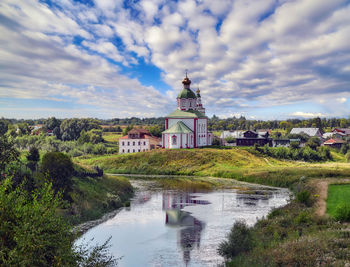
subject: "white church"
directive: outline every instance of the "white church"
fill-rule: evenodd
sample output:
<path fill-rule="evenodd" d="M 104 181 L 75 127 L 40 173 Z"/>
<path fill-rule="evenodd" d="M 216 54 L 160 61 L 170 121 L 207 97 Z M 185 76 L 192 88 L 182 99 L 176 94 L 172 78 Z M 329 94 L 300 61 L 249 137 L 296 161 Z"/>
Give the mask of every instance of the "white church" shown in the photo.
<path fill-rule="evenodd" d="M 178 148 L 194 148 L 211 145 L 212 143 L 212 134 L 208 132 L 208 118 L 205 114 L 205 109 L 201 102 L 201 98 L 199 89 L 194 93 L 190 88 L 191 81 L 188 77 L 186 72 L 186 76 L 182 82 L 184 87 L 177 97 L 177 109 L 165 117 L 165 130 L 162 134 L 162 147 L 167 149 Z"/>

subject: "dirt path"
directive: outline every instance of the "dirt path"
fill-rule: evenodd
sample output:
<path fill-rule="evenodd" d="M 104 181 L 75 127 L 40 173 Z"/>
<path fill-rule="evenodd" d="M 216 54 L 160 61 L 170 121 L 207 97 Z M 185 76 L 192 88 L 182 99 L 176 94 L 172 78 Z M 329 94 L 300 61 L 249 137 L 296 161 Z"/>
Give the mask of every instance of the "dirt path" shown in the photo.
<path fill-rule="evenodd" d="M 319 216 L 324 216 L 326 212 L 326 203 L 328 192 L 328 187 L 329 181 L 325 180 L 317 179 L 312 181 L 313 185 L 314 185 L 319 196 L 317 201 L 315 205 L 316 209 L 315 213 Z"/>
<path fill-rule="evenodd" d="M 342 183 L 346 184 L 350 183 L 350 179 L 326 179 L 328 180 L 322 179 L 314 179 L 316 180 L 312 180 L 311 184 L 316 188 L 316 191 L 319 196 L 317 201 L 315 205 L 316 209 L 315 211 L 316 215 L 320 216 L 324 216 L 326 213 L 326 209 L 327 207 L 326 202 L 328 194 L 328 188 L 329 184 L 335 183 Z"/>

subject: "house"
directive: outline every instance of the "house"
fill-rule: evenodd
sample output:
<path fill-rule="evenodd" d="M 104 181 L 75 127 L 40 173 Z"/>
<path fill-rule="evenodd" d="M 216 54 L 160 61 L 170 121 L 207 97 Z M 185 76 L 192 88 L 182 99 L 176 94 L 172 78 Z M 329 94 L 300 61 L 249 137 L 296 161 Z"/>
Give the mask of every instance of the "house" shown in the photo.
<path fill-rule="evenodd" d="M 256 144 L 260 146 L 264 146 L 266 144 L 270 145 L 268 146 L 273 146 L 271 137 L 270 139 L 269 137 L 269 133 L 267 132 L 261 132 L 259 133 L 254 131 L 248 130 L 243 133 L 243 137 L 237 138 L 236 139 L 236 145 L 239 146 L 252 146 Z"/>
<path fill-rule="evenodd" d="M 229 137 L 235 138 L 239 138 L 243 137 L 244 130 L 237 130 L 233 131 L 223 131 L 220 136 L 221 139 L 225 139 Z"/>
<path fill-rule="evenodd" d="M 311 137 L 317 137 L 322 138 L 322 134 L 319 128 L 293 128 L 290 133 L 291 134 L 306 134 Z"/>
<path fill-rule="evenodd" d="M 350 136 L 350 128 L 334 128 L 332 132 L 333 134 L 338 135 L 341 137 L 343 137 Z"/>
<path fill-rule="evenodd" d="M 343 140 L 339 139 L 334 138 L 336 139 L 330 139 L 324 142 L 323 145 L 328 146 L 334 148 L 339 148 L 337 149 L 341 148 L 341 146 L 345 143 L 347 143 Z"/>
<path fill-rule="evenodd" d="M 120 154 L 149 151 L 156 148 L 161 146 L 160 145 L 161 139 L 151 135 L 148 130 L 144 129 L 133 129 L 128 132 L 128 135 L 124 136 L 119 139 L 119 154 Z"/>
<path fill-rule="evenodd" d="M 211 145 L 213 136 L 208 130 L 208 118 L 205 114 L 205 109 L 201 102 L 200 90 L 198 89 L 195 94 L 190 87 L 191 81 L 188 77 L 186 72 L 186 77 L 182 80 L 183 88 L 177 97 L 177 109 L 165 117 L 165 131 L 162 132 L 162 147 L 167 149 L 180 148 L 194 148 Z"/>

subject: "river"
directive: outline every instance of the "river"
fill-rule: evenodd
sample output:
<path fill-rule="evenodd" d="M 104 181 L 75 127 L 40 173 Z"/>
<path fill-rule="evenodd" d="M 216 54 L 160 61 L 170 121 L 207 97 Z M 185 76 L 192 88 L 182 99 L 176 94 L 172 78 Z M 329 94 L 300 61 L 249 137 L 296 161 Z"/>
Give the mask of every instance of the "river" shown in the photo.
<path fill-rule="evenodd" d="M 225 239 L 235 221 L 243 220 L 250 226 L 254 225 L 258 219 L 266 215 L 275 207 L 286 205 L 289 199 L 289 191 L 285 189 L 262 188 L 257 185 L 255 189 L 247 191 L 236 189 L 224 189 L 204 192 L 199 190 L 163 190 L 156 187 L 152 181 L 131 180 L 134 187 L 138 188 L 129 208 L 124 208 L 114 217 L 105 222 L 100 224 L 86 232 L 76 243 L 93 239 L 93 242 L 101 244 L 110 237 L 111 252 L 117 258 L 122 257 L 118 262 L 118 266 L 130 266 L 134 267 L 143 266 L 215 266 L 223 263 L 223 258 L 217 254 L 218 245 Z"/>

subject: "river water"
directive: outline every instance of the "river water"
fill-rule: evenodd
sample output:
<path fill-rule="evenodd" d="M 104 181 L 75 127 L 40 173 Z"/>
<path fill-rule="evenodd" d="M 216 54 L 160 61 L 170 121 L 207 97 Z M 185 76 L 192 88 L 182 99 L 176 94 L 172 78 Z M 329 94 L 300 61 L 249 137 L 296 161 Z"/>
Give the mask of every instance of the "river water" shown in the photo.
<path fill-rule="evenodd" d="M 116 258 L 122 257 L 118 262 L 118 266 L 130 266 L 134 267 L 143 266 L 216 266 L 223 263 L 223 258 L 217 254 L 218 245 L 225 239 L 235 221 L 243 220 L 250 226 L 254 225 L 258 219 L 266 215 L 275 207 L 286 205 L 289 199 L 289 192 L 285 189 L 275 189 L 257 188 L 248 192 L 237 189 L 228 189 L 205 192 L 194 190 L 164 190 L 151 187 L 144 181 L 132 181 L 133 185 L 139 188 L 131 202 L 130 207 L 122 209 L 115 217 L 89 230 L 77 241 L 78 245 L 82 240 L 89 240 L 93 238 L 93 243 L 101 244 L 111 237 L 110 250 Z"/>

